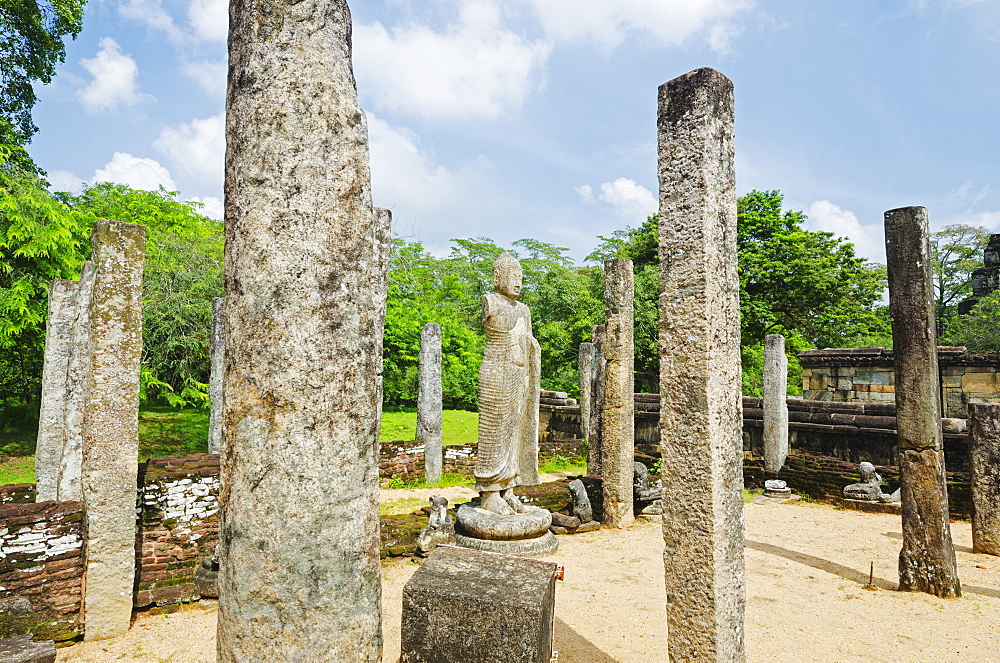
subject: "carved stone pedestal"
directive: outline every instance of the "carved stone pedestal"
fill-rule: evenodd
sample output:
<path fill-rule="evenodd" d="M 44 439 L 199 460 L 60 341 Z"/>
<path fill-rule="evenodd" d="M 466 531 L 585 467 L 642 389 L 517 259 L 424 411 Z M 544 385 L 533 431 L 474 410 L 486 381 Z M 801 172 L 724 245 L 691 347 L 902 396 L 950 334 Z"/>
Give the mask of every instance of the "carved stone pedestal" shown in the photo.
<path fill-rule="evenodd" d="M 481 508 L 475 502 L 459 506 L 457 513 L 456 545 L 471 549 L 513 555 L 536 555 L 553 553 L 558 547 L 558 540 L 549 530 L 552 520 L 551 513 L 544 509 L 529 505 L 524 505 L 524 512 L 511 515 L 500 515 Z"/>

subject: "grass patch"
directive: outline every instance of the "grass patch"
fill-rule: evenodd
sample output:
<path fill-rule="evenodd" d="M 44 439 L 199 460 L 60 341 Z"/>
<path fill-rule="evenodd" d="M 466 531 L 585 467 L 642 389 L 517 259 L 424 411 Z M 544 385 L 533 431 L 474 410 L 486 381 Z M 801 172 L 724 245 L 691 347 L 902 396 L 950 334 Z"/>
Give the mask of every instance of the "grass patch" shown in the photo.
<path fill-rule="evenodd" d="M 471 486 L 475 484 L 475 478 L 453 473 L 446 473 L 441 480 L 429 484 L 425 479 L 417 479 L 405 480 L 397 477 L 393 477 L 387 480 L 382 484 L 381 488 L 394 489 L 437 488 L 444 488 L 456 486 Z"/>
<path fill-rule="evenodd" d="M 401 498 L 403 499 L 388 500 L 379 504 L 379 516 L 402 515 L 409 514 L 420 508 L 429 504 L 429 500 L 418 498 Z"/>
<path fill-rule="evenodd" d="M 451 446 L 477 442 L 478 433 L 478 413 L 462 410 L 444 410 L 442 417 L 442 431 L 443 445 Z M 380 436 L 380 442 L 388 442 L 400 440 L 408 441 L 416 438 L 416 410 L 411 411 L 384 412 L 382 418 L 382 424 Z"/>
<path fill-rule="evenodd" d="M 539 468 L 539 472 L 551 474 L 562 473 L 577 475 L 587 475 L 587 464 L 585 460 L 573 458 L 568 458 L 558 455 L 545 461 Z"/>
<path fill-rule="evenodd" d="M 0 485 L 31 483 L 35 482 L 34 456 L 19 457 L 7 458 L 0 461 Z"/>
<path fill-rule="evenodd" d="M 184 455 L 195 453 L 207 453 L 208 429 L 210 413 L 209 408 L 191 408 L 183 409 L 166 406 L 149 406 L 139 409 L 139 460 L 154 457 Z"/>

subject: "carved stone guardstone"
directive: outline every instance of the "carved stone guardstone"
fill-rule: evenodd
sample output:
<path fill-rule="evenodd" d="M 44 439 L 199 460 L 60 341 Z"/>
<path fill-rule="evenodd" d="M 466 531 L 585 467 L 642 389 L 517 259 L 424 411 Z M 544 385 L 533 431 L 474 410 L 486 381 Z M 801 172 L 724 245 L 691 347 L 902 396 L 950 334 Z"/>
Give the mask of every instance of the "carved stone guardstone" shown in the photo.
<path fill-rule="evenodd" d="M 555 564 L 439 545 L 403 588 L 401 663 L 548 663 L 551 659 L 557 568 Z"/>
<path fill-rule="evenodd" d="M 438 545 L 455 544 L 456 538 L 454 519 L 447 513 L 448 499 L 444 497 L 434 496 L 429 498 L 431 510 L 429 516 L 429 524 L 418 534 L 416 552 L 418 556 L 427 557 Z"/>

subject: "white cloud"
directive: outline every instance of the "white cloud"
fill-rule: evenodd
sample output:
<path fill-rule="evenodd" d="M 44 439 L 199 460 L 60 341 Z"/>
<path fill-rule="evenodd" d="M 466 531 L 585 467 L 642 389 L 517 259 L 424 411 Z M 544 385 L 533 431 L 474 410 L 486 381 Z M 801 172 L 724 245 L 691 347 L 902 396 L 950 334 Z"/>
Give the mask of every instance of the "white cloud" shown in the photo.
<path fill-rule="evenodd" d="M 225 97 L 227 81 L 227 60 L 199 60 L 183 63 L 181 67 L 181 71 L 196 82 L 201 89 L 214 98 L 221 99 Z"/>
<path fill-rule="evenodd" d="M 153 97 L 138 91 L 138 67 L 131 57 L 122 53 L 118 44 L 112 38 L 106 37 L 99 40 L 100 49 L 94 58 L 83 59 L 79 62 L 94 78 L 75 94 L 88 113 L 115 110 L 122 106 L 131 106 Z"/>
<path fill-rule="evenodd" d="M 176 43 L 183 41 L 184 36 L 182 32 L 177 26 L 172 17 L 163 9 L 160 0 L 128 0 L 119 4 L 119 11 L 122 16 L 146 26 L 150 29 L 163 32 L 171 42 Z"/>
<path fill-rule="evenodd" d="M 51 172 L 47 173 L 46 178 L 50 183 L 49 190 L 55 192 L 71 192 L 75 193 L 81 191 L 81 184 L 85 182 L 85 178 L 80 177 L 71 171 L 61 170 L 56 170 Z"/>
<path fill-rule="evenodd" d="M 191 201 L 203 204 L 200 213 L 212 219 L 221 220 L 224 214 L 224 203 L 220 198 L 212 196 L 194 197 L 190 198 Z"/>
<path fill-rule="evenodd" d="M 854 243 L 856 254 L 876 262 L 885 263 L 884 227 L 880 223 L 865 225 L 861 224 L 854 213 L 826 200 L 812 202 L 806 211 L 808 218 L 804 225 L 807 230 L 830 232 L 839 237 L 845 238 Z"/>
<path fill-rule="evenodd" d="M 455 119 L 494 119 L 507 110 L 519 108 L 529 92 L 541 85 L 542 73 L 552 45 L 539 41 L 531 41 L 502 27 L 499 7 L 491 0 L 466 0 L 460 8 L 458 20 L 440 32 L 423 25 L 411 23 L 386 29 L 381 23 L 354 26 L 354 62 L 358 81 L 369 88 L 371 97 L 378 108 L 432 118 Z"/>
<path fill-rule="evenodd" d="M 606 49 L 612 49 L 627 39 L 636 38 L 645 40 L 657 45 L 678 46 L 704 30 L 731 17 L 739 11 L 754 6 L 751 0 L 525 0 L 532 6 L 547 33 L 553 38 L 564 41 L 588 40 Z M 710 33 L 708 37 L 711 48 L 728 48 L 728 40 L 723 33 Z"/>
<path fill-rule="evenodd" d="M 600 185 L 601 192 L 598 197 L 602 201 L 615 207 L 619 215 L 626 218 L 635 220 L 637 225 L 646 219 L 650 215 L 656 212 L 658 208 L 658 202 L 656 196 L 648 189 L 631 179 L 625 178 L 619 178 L 611 182 L 605 182 Z"/>
<path fill-rule="evenodd" d="M 177 188 L 168 170 L 163 166 L 153 159 L 136 157 L 130 154 L 121 152 L 115 152 L 111 160 L 102 169 L 97 169 L 90 181 L 91 184 L 108 181 L 126 185 L 134 189 L 149 190 L 155 190 L 162 185 L 167 191 L 173 191 Z"/>
<path fill-rule="evenodd" d="M 229 5 L 228 0 L 191 0 L 187 11 L 189 23 L 197 36 L 206 41 L 213 41 L 226 42 L 228 35 Z"/>
<path fill-rule="evenodd" d="M 193 120 L 189 123 L 165 127 L 153 144 L 154 149 L 166 156 L 174 170 L 199 180 L 203 185 L 221 187 L 224 174 L 225 142 L 225 119 L 223 113 L 207 118 Z"/>
<path fill-rule="evenodd" d="M 588 205 L 594 203 L 593 189 L 588 183 L 574 188 L 574 189 L 580 197 L 581 201 Z"/>

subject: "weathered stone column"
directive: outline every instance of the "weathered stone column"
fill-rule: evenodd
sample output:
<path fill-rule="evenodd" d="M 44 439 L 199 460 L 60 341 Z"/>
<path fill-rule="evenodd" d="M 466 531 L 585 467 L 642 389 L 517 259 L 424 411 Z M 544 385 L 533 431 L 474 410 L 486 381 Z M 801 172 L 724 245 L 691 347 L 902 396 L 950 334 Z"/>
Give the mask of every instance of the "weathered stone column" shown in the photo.
<path fill-rule="evenodd" d="M 377 411 L 376 419 L 378 426 L 375 440 L 379 439 L 383 409 L 384 387 L 383 371 L 384 367 L 384 356 L 382 350 L 384 334 L 384 326 L 387 304 L 388 272 L 390 264 L 392 241 L 392 215 L 390 210 L 376 207 L 373 211 L 374 224 L 373 233 L 373 256 L 370 277 L 374 307 L 369 313 L 369 318 L 374 329 L 374 333 L 379 343 L 379 353 L 377 359 L 376 395 Z"/>
<path fill-rule="evenodd" d="M 428 482 L 439 481 L 442 477 L 442 338 L 440 324 L 428 323 L 422 328 L 418 367 L 417 439 L 423 440 L 426 478 Z"/>
<path fill-rule="evenodd" d="M 605 363 L 602 426 L 602 450 L 604 525 L 625 529 L 633 522 L 634 406 L 634 314 L 634 278 L 632 261 L 627 259 L 611 259 L 604 262 L 605 276 L 604 296 L 606 319 L 606 330 L 602 349 Z"/>
<path fill-rule="evenodd" d="M 604 395 L 606 362 L 604 358 L 603 344 L 605 340 L 606 325 L 595 325 L 593 329 L 593 343 L 594 361 L 591 372 L 591 398 L 589 420 L 588 457 L 587 472 L 589 476 L 603 476 L 602 460 Z"/>
<path fill-rule="evenodd" d="M 590 424 L 592 397 L 592 385 L 595 357 L 594 343 L 584 342 L 579 345 L 578 366 L 578 372 L 580 391 L 578 402 L 580 410 L 581 439 L 588 440 L 590 436 Z"/>
<path fill-rule="evenodd" d="M 210 380 L 209 385 L 210 409 L 208 452 L 214 454 L 219 454 L 221 449 L 223 402 L 224 344 L 224 297 L 213 298 L 210 334 Z"/>
<path fill-rule="evenodd" d="M 930 248 L 928 215 L 924 207 L 908 207 L 887 211 L 884 216 L 890 310 L 892 325 L 902 512 L 903 545 L 899 558 L 900 590 L 924 591 L 942 597 L 961 596 L 961 591 L 950 529 L 942 430 L 933 281 L 933 261 Z"/>
<path fill-rule="evenodd" d="M 669 657 L 671 661 L 735 662 L 744 660 L 743 626 L 745 599 L 743 542 L 741 365 L 736 242 L 736 204 L 733 135 L 734 103 L 732 83 L 717 71 L 703 67 L 660 86 L 658 111 L 660 207 L 659 215 L 661 444 Z"/>
<path fill-rule="evenodd" d="M 788 455 L 788 411 L 786 399 L 787 395 L 787 357 L 785 353 L 784 337 L 779 334 L 768 334 L 765 339 L 763 383 L 763 422 L 764 470 L 779 473 Z"/>
<path fill-rule="evenodd" d="M 83 414 L 83 477 L 82 486 L 87 538 L 85 546 L 84 602 L 85 640 L 96 640 L 120 635 L 128 630 L 132 613 L 135 566 L 139 383 L 142 342 L 142 282 L 145 251 L 145 227 L 101 219 L 95 223 L 92 244 L 95 273 L 89 317 L 91 334 L 90 383 Z"/>
<path fill-rule="evenodd" d="M 225 360 L 220 543 L 218 654 L 219 662 L 296 660 L 373 662 L 381 659 L 378 470 L 382 299 L 379 247 L 385 239 L 372 211 L 366 120 L 358 104 L 351 63 L 350 12 L 344 0 L 291 3 L 274 0 L 231 0 L 227 107 Z"/>
<path fill-rule="evenodd" d="M 973 553 L 1000 555 L 1000 485 L 997 480 L 1000 475 L 1000 403 L 968 403 L 968 416 L 971 491 L 973 505 L 972 526 Z"/>

